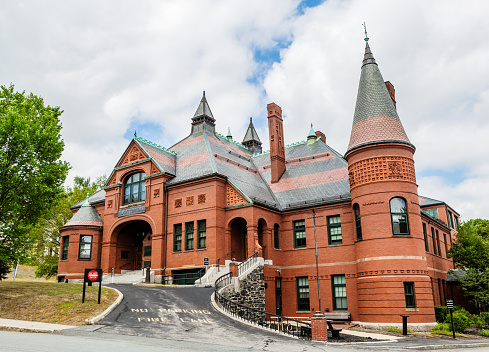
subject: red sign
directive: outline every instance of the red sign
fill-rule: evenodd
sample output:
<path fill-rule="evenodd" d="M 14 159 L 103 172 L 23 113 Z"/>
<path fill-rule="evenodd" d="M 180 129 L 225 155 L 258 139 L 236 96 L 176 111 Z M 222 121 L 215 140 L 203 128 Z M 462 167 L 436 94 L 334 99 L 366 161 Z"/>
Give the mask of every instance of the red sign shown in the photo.
<path fill-rule="evenodd" d="M 98 270 L 92 270 L 90 271 L 89 271 L 87 276 L 90 281 L 96 281 L 98 279 L 99 275 L 97 271 Z"/>

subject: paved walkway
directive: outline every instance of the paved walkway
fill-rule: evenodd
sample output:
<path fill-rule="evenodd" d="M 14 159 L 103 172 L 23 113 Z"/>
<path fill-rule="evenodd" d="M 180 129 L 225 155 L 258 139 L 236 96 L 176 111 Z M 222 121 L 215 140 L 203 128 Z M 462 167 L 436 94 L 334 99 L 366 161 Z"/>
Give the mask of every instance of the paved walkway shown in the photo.
<path fill-rule="evenodd" d="M 25 321 L 9 319 L 0 319 L 0 327 L 7 328 L 19 329 L 24 331 L 39 332 L 52 332 L 66 329 L 75 328 L 75 326 L 64 325 L 58 324 L 54 324 L 38 322 Z"/>

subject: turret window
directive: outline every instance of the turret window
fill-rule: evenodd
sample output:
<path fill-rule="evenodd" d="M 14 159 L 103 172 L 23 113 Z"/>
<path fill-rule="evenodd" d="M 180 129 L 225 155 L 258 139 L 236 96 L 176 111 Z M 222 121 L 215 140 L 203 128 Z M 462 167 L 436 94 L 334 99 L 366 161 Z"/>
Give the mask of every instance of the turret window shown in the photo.
<path fill-rule="evenodd" d="M 123 204 L 128 204 L 146 200 L 145 199 L 145 174 L 142 172 L 133 174 L 127 178 L 124 184 L 124 193 Z"/>
<path fill-rule="evenodd" d="M 409 235 L 408 215 L 407 212 L 406 202 L 403 198 L 395 197 L 390 200 L 390 208 L 392 223 L 393 235 Z"/>
<path fill-rule="evenodd" d="M 361 225 L 360 208 L 358 204 L 356 202 L 353 206 L 354 213 L 355 219 L 356 235 L 357 241 L 363 240 L 362 239 L 362 230 Z"/>

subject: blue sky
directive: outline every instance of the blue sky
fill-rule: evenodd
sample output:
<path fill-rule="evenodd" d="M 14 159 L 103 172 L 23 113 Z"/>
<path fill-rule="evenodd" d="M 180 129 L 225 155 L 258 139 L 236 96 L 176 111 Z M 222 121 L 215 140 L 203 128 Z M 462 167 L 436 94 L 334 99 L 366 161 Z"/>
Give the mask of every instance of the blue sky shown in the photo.
<path fill-rule="evenodd" d="M 343 155 L 348 145 L 365 42 L 362 22 L 367 23 L 370 46 L 385 80 L 395 85 L 398 112 L 407 134 L 416 148 L 415 160 L 420 194 L 447 202 L 466 219 L 477 217 L 489 218 L 489 161 L 486 154 L 489 149 L 489 72 L 486 67 L 489 60 L 489 23 L 485 16 L 489 11 L 489 4 L 479 1 L 433 0 L 428 2 L 420 0 L 332 0 L 324 1 L 268 0 L 227 0 L 149 1 L 139 4 L 127 0 L 87 1 L 68 4 L 53 0 L 28 1 L 2 3 L 0 27 L 0 44 L 2 48 L 1 84 L 15 84 L 16 88 L 42 96 L 47 103 L 62 107 L 63 137 L 66 145 L 64 157 L 72 166 L 68 183 L 76 175 L 93 178 L 110 173 L 136 131 L 139 136 L 168 148 L 190 133 L 190 122 L 204 91 L 216 120 L 216 130 L 224 135 L 230 127 L 235 140 L 242 141 L 251 116 L 265 149 L 269 147 L 265 105 L 273 101 L 283 108 L 285 144 L 306 140 L 310 124 L 325 133 L 329 145 Z"/>

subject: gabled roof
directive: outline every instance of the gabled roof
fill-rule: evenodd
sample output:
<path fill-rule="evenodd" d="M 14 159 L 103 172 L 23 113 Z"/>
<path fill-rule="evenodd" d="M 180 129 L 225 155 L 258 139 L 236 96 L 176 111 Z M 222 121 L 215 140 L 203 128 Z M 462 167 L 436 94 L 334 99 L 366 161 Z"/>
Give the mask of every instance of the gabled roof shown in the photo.
<path fill-rule="evenodd" d="M 364 57 L 362 64 L 361 73 L 354 116 L 350 140 L 348 149 L 345 155 L 356 149 L 366 145 L 384 143 L 402 143 L 414 147 L 410 142 L 405 132 L 377 64 L 374 58 L 367 41 L 366 45 Z"/>

